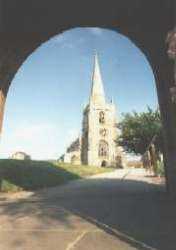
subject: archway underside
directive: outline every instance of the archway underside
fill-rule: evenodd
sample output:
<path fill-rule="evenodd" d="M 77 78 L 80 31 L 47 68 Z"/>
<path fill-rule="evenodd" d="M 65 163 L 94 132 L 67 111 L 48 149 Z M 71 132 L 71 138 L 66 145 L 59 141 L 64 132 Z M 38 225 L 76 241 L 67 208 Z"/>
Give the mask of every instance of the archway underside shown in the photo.
<path fill-rule="evenodd" d="M 175 25 L 174 18 L 174 1 L 170 0 L 167 1 L 163 0 L 148 1 L 144 0 L 132 0 L 109 1 L 104 3 L 97 0 L 91 3 L 88 1 L 61 1 L 53 0 L 52 5 L 50 0 L 32 0 L 27 2 L 15 0 L 7 0 L 3 5 L 3 15 L 0 30 L 0 127 L 1 129 L 2 125 L 5 101 L 9 86 L 16 72 L 27 57 L 40 45 L 55 35 L 74 27 L 101 27 L 116 30 L 129 38 L 141 49 L 148 59 L 154 71 L 159 102 L 164 127 L 165 149 L 165 161 L 167 182 L 169 190 L 172 194 L 176 194 L 176 106 L 171 102 L 170 89 L 174 85 L 173 63 L 167 56 L 166 38 L 168 33 Z"/>

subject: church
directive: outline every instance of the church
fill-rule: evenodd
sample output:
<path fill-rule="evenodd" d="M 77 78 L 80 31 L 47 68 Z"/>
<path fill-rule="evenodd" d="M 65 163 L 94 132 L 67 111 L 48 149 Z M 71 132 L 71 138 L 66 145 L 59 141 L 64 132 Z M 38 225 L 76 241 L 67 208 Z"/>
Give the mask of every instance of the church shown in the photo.
<path fill-rule="evenodd" d="M 112 101 L 108 104 L 106 101 L 103 83 L 97 54 L 95 54 L 94 59 L 94 63 L 92 77 L 92 84 L 89 102 L 83 111 L 82 131 L 81 136 L 74 141 L 67 149 L 67 151 L 63 157 L 63 161 L 67 163 L 71 163 L 77 165 L 84 164 L 82 165 L 99 166 L 105 166 L 122 167 L 123 163 L 123 149 L 119 146 L 118 146 L 116 141 L 118 136 L 117 124 L 116 115 L 116 108 Z"/>

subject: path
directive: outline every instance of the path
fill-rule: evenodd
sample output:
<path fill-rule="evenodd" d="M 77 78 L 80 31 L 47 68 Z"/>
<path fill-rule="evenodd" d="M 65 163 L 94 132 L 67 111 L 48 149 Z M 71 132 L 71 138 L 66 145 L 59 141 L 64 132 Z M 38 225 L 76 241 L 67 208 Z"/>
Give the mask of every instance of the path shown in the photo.
<path fill-rule="evenodd" d="M 130 170 L 116 170 L 115 172 L 103 174 L 89 178 L 85 180 L 76 181 L 61 187 L 52 188 L 32 194 L 30 193 L 23 194 L 23 199 L 19 199 L 12 197 L 6 200 L 0 202 L 0 249 L 3 250 L 62 250 L 119 250 L 152 249 L 170 250 L 175 249 L 176 241 L 175 237 L 176 223 L 174 219 L 176 208 L 175 204 L 167 199 L 162 186 L 151 184 L 151 179 L 147 177 L 145 172 L 141 170 Z"/>

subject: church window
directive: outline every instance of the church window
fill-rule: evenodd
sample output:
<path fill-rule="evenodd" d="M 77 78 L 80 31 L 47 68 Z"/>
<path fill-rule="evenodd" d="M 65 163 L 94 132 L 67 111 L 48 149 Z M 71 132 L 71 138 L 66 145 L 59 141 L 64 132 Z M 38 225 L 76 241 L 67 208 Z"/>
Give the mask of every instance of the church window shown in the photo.
<path fill-rule="evenodd" d="M 105 114 L 102 110 L 99 114 L 99 122 L 101 123 L 105 123 Z"/>
<path fill-rule="evenodd" d="M 107 135 L 107 130 L 105 129 L 100 129 L 100 135 L 104 137 Z"/>
<path fill-rule="evenodd" d="M 106 141 L 102 140 L 100 140 L 99 145 L 99 156 L 107 157 L 109 152 L 107 151 L 109 151 L 108 144 Z"/>

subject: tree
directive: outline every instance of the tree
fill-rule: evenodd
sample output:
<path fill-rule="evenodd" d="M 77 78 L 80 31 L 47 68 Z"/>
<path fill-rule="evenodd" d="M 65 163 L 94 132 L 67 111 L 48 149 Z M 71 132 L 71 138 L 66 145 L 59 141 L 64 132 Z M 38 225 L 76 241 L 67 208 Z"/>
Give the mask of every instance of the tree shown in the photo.
<path fill-rule="evenodd" d="M 133 113 L 129 113 L 123 114 L 123 118 L 121 122 L 119 123 L 118 127 L 121 131 L 121 134 L 118 139 L 117 142 L 122 146 L 129 152 L 139 154 L 144 154 L 148 146 L 151 143 L 152 139 L 158 153 L 159 152 L 163 152 L 162 124 L 161 121 L 160 113 L 158 109 L 154 111 L 150 108 L 148 107 L 147 111 L 145 112 L 137 113 L 135 110 Z"/>

